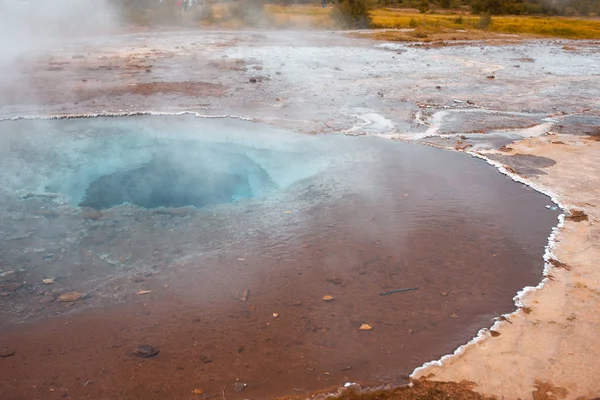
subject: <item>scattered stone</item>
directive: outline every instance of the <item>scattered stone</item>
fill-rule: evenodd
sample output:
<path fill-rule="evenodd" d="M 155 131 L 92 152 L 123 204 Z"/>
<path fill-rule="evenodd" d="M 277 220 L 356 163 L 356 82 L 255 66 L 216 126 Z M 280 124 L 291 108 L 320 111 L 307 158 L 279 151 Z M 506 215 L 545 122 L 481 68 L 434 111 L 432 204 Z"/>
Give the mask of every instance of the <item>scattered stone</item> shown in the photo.
<path fill-rule="evenodd" d="M 252 76 L 249 80 L 250 83 L 257 83 L 257 79 L 253 77 Z"/>
<path fill-rule="evenodd" d="M 42 280 L 43 284 L 53 284 L 55 283 L 54 279 L 56 278 L 47 278 Z"/>
<path fill-rule="evenodd" d="M 5 281 L 11 280 L 12 278 L 16 277 L 17 273 L 16 272 L 12 270 L 8 270 L 0 273 L 0 282 Z"/>
<path fill-rule="evenodd" d="M 144 277 L 141 275 L 137 275 L 132 278 L 132 279 L 134 283 L 140 283 L 145 281 Z"/>
<path fill-rule="evenodd" d="M 274 313 L 272 314 L 273 318 L 278 318 L 279 314 L 278 313 Z"/>
<path fill-rule="evenodd" d="M 74 302 L 78 300 L 82 297 L 82 293 L 78 292 L 74 291 L 76 292 L 71 292 L 63 294 L 58 297 L 58 301 L 61 302 Z"/>
<path fill-rule="evenodd" d="M 204 393 L 205 392 L 201 389 L 197 389 L 199 388 L 192 390 L 192 394 L 197 395 L 203 395 Z"/>
<path fill-rule="evenodd" d="M 359 328 L 359 330 L 365 331 L 369 331 L 372 330 L 372 326 L 371 326 L 367 324 L 362 324 Z"/>
<path fill-rule="evenodd" d="M 199 357 L 201 362 L 205 364 L 208 364 L 213 362 L 213 357 L 210 355 L 202 355 Z"/>
<path fill-rule="evenodd" d="M 145 71 L 146 73 L 150 73 L 151 71 L 151 69 L 146 69 Z"/>
<path fill-rule="evenodd" d="M 436 86 L 436 89 L 441 90 L 441 86 L 437 85 L 439 86 Z"/>
<path fill-rule="evenodd" d="M 234 298 L 237 300 L 245 302 L 248 300 L 249 292 L 249 291 L 250 290 L 246 289 L 242 291 L 238 291 L 235 295 Z"/>
<path fill-rule="evenodd" d="M 151 293 L 151 290 L 141 290 L 136 293 L 138 295 L 142 295 Z"/>
<path fill-rule="evenodd" d="M 495 79 L 495 75 L 491 74 L 489 75 L 487 75 L 486 78 L 489 79 Z"/>
<path fill-rule="evenodd" d="M 159 349 L 151 345 L 145 344 L 143 344 L 136 347 L 133 352 L 134 355 L 140 357 L 144 358 L 148 358 L 156 356 L 160 351 Z"/>
<path fill-rule="evenodd" d="M 238 382 L 233 385 L 234 392 L 240 393 L 245 390 L 245 389 L 247 385 L 246 383 L 242 383 Z"/>
<path fill-rule="evenodd" d="M 497 337 L 501 335 L 500 332 L 492 330 L 489 330 L 490 335 L 493 337 Z"/>
<path fill-rule="evenodd" d="M 450 318 L 458 318 L 458 315 L 455 313 L 454 313 L 450 315 Z"/>
<path fill-rule="evenodd" d="M 342 282 L 341 278 L 333 277 L 332 278 L 328 278 L 327 281 L 337 285 L 340 285 Z"/>
<path fill-rule="evenodd" d="M 443 291 L 442 293 L 441 291 L 441 295 L 445 297 L 448 296 L 449 293 L 447 291 Z"/>
<path fill-rule="evenodd" d="M 322 299 L 325 301 L 329 302 L 334 300 L 334 297 L 329 295 L 325 295 Z"/>
<path fill-rule="evenodd" d="M 0 358 L 6 358 L 14 355 L 16 351 L 15 350 L 15 349 L 8 347 L 0 347 Z"/>

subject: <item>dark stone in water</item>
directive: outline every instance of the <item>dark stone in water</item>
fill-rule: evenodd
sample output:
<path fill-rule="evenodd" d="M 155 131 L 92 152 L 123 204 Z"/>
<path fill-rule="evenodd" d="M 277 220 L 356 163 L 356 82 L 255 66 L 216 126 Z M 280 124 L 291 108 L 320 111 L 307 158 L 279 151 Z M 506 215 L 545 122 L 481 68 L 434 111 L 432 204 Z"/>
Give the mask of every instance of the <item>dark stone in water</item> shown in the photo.
<path fill-rule="evenodd" d="M 4 358 L 9 357 L 14 355 L 16 351 L 12 348 L 8 347 L 0 347 L 0 358 Z"/>
<path fill-rule="evenodd" d="M 146 358 L 148 358 L 156 356 L 160 351 L 159 349 L 151 345 L 146 344 L 142 344 L 142 345 L 137 346 L 133 352 L 133 354 L 139 357 Z"/>

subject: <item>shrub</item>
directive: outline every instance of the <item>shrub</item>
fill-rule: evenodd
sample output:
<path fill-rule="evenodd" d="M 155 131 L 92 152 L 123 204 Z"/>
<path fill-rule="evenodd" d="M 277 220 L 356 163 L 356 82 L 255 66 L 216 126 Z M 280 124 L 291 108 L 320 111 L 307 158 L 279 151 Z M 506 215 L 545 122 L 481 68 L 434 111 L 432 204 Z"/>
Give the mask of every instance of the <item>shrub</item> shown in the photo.
<path fill-rule="evenodd" d="M 418 25 L 418 21 L 413 17 L 412 16 L 409 22 L 409 27 L 414 28 L 416 28 Z"/>
<path fill-rule="evenodd" d="M 331 19 L 340 27 L 346 29 L 359 29 L 371 27 L 371 17 L 369 13 L 371 7 L 367 0 L 342 0 L 335 5 L 330 15 Z"/>
<path fill-rule="evenodd" d="M 477 23 L 477 26 L 479 29 L 488 30 L 492 22 L 492 18 L 490 14 L 485 14 L 483 15 L 482 15 Z"/>

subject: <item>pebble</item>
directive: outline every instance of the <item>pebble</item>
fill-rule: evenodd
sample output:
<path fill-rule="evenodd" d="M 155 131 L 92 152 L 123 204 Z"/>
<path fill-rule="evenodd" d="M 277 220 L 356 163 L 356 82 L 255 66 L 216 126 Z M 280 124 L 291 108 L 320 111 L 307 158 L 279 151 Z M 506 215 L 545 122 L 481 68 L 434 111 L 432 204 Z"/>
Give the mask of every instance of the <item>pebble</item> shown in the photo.
<path fill-rule="evenodd" d="M 4 358 L 12 356 L 15 354 L 15 349 L 8 347 L 0 347 L 0 358 Z"/>
<path fill-rule="evenodd" d="M 63 302 L 74 302 L 80 299 L 83 295 L 82 293 L 78 292 L 70 292 L 61 295 L 58 297 L 58 301 Z"/>
<path fill-rule="evenodd" d="M 242 383 L 238 382 L 233 385 L 233 387 L 234 391 L 238 393 L 244 391 L 247 385 L 246 383 Z"/>
<path fill-rule="evenodd" d="M 145 344 L 143 344 L 138 346 L 134 349 L 133 354 L 139 357 L 146 358 L 153 357 L 159 354 L 160 350 L 157 348 L 151 345 Z"/>
<path fill-rule="evenodd" d="M 342 280 L 340 278 L 336 277 L 330 277 L 332 278 L 328 278 L 327 281 L 332 283 L 338 285 L 342 284 Z"/>
<path fill-rule="evenodd" d="M 201 355 L 200 357 L 200 361 L 205 364 L 208 364 L 213 362 L 213 357 L 210 355 Z"/>

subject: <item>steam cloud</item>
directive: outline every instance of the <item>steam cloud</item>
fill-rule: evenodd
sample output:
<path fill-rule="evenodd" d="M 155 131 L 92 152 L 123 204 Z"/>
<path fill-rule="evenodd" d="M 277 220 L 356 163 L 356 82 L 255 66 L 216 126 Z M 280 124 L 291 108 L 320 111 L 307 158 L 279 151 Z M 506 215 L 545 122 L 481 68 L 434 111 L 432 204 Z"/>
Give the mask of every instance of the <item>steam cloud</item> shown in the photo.
<path fill-rule="evenodd" d="M 116 10 L 107 0 L 44 0 L 40 1 L 28 0 L 0 0 L 0 56 L 0 90 L 12 83 L 23 80 L 19 73 L 22 69 L 20 62 L 24 57 L 46 49 L 61 46 L 64 42 L 94 34 L 106 32 L 114 28 L 118 23 Z"/>

